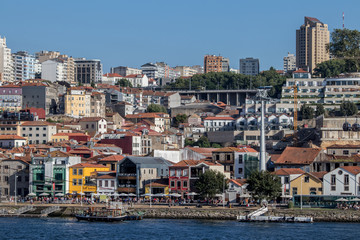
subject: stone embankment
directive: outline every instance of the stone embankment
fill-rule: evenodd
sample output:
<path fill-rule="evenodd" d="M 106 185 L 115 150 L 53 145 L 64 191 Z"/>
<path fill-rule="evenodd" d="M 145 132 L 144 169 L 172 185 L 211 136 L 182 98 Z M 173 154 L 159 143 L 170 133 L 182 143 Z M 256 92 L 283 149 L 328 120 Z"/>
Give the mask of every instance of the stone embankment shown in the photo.
<path fill-rule="evenodd" d="M 220 220 L 236 220 L 237 215 L 246 215 L 256 208 L 240 208 L 236 207 L 232 208 L 210 207 L 199 208 L 193 207 L 164 207 L 154 206 L 151 208 L 148 206 L 138 205 L 132 210 L 135 212 L 143 212 L 143 218 L 184 219 L 197 219 Z M 282 209 L 276 208 L 278 209 L 270 209 L 266 215 L 276 216 L 299 217 L 313 217 L 315 222 L 360 222 L 360 211 L 352 210 L 328 209 Z M 59 211 L 49 214 L 49 217 L 73 217 L 75 212 L 87 208 L 87 206 L 68 205 L 70 206 L 61 206 Z M 42 217 L 38 214 L 45 208 L 50 206 L 34 206 L 34 210 L 23 214 L 18 217 Z M 0 210 L 9 210 L 13 211 L 21 206 L 10 206 L 0 206 Z"/>

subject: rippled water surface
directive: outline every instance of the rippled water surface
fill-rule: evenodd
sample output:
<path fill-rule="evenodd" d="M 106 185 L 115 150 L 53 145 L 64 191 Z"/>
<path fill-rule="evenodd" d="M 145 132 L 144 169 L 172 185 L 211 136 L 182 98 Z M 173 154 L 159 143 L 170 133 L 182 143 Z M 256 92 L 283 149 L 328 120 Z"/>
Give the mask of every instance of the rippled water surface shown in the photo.
<path fill-rule="evenodd" d="M 295 239 L 360 239 L 360 224 L 348 223 L 314 223 L 310 224 L 278 223 L 241 223 L 234 221 L 212 221 L 190 220 L 147 219 L 140 221 L 133 221 L 118 223 L 79 222 L 75 219 L 69 218 L 45 218 L 41 219 L 33 218 L 0 218 L 0 239 L 77 239 L 186 239 L 284 239 L 282 240 Z"/>

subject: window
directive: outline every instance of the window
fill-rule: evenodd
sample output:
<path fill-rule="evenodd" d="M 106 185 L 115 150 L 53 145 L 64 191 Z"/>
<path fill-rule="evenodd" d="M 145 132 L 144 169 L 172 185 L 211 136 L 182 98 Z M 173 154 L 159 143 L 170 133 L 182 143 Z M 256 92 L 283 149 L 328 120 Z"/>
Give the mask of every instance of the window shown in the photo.
<path fill-rule="evenodd" d="M 177 169 L 176 173 L 176 177 L 180 177 L 181 175 L 181 169 Z"/>
<path fill-rule="evenodd" d="M 230 161 L 231 159 L 231 155 L 229 153 L 227 156 L 227 160 Z"/>
<path fill-rule="evenodd" d="M 239 155 L 239 158 L 238 163 L 241 164 L 243 163 L 243 155 Z"/>
<path fill-rule="evenodd" d="M 106 187 L 108 187 L 108 180 L 104 180 L 105 186 Z"/>
<path fill-rule="evenodd" d="M 349 150 L 343 150 L 343 155 L 348 155 L 349 154 Z"/>
<path fill-rule="evenodd" d="M 78 179 L 78 185 L 82 185 L 83 183 L 82 179 Z"/>
<path fill-rule="evenodd" d="M 55 180 L 59 181 L 63 180 L 62 179 L 63 174 L 61 173 L 55 173 Z"/>
<path fill-rule="evenodd" d="M 188 169 L 184 169 L 183 172 L 183 176 L 188 176 Z"/>
<path fill-rule="evenodd" d="M 102 180 L 99 180 L 99 186 L 102 187 Z"/>
<path fill-rule="evenodd" d="M 331 185 L 336 185 L 336 175 L 331 175 Z"/>
<path fill-rule="evenodd" d="M 238 168 L 238 174 L 242 174 L 243 172 L 243 168 Z"/>
<path fill-rule="evenodd" d="M 18 183 L 19 182 L 23 181 L 22 180 L 22 177 L 21 176 L 17 176 Z"/>
<path fill-rule="evenodd" d="M 175 187 L 175 181 L 170 181 L 170 187 L 173 188 Z"/>
<path fill-rule="evenodd" d="M 73 169 L 73 175 L 77 175 L 77 169 Z"/>
<path fill-rule="evenodd" d="M 183 188 L 187 188 L 188 186 L 188 182 L 187 181 L 183 181 Z"/>
<path fill-rule="evenodd" d="M 336 191 L 336 186 L 334 185 L 332 186 L 331 187 L 331 191 Z"/>
<path fill-rule="evenodd" d="M 289 177 L 284 177 L 284 181 L 285 185 L 287 183 L 289 183 Z"/>
<path fill-rule="evenodd" d="M 8 182 L 9 181 L 9 177 L 7 176 L 5 176 L 4 179 L 5 182 Z"/>
<path fill-rule="evenodd" d="M 177 181 L 177 188 L 181 188 L 181 181 Z"/>
<path fill-rule="evenodd" d="M 350 175 L 346 174 L 344 176 L 344 185 L 349 185 L 349 176 Z"/>
<path fill-rule="evenodd" d="M 310 188 L 310 195 L 316 195 L 316 188 Z"/>
<path fill-rule="evenodd" d="M 83 175 L 83 169 L 78 169 L 78 175 Z"/>
<path fill-rule="evenodd" d="M 77 185 L 77 180 L 75 179 L 74 178 L 72 183 L 74 187 L 75 186 Z"/>
<path fill-rule="evenodd" d="M 111 181 L 111 187 L 114 187 L 115 185 L 115 181 Z"/>
<path fill-rule="evenodd" d="M 175 169 L 171 169 L 170 172 L 170 176 L 173 177 L 175 176 Z"/>
<path fill-rule="evenodd" d="M 344 191 L 349 191 L 349 186 L 344 186 Z"/>
<path fill-rule="evenodd" d="M 8 188 L 4 188 L 4 192 L 6 196 L 7 194 L 8 196 L 9 192 Z"/>
<path fill-rule="evenodd" d="M 293 195 L 297 195 L 298 194 L 297 191 L 297 187 L 293 187 L 292 189 L 292 193 Z"/>
<path fill-rule="evenodd" d="M 309 183 L 309 176 L 305 176 L 304 178 L 304 182 L 307 183 Z"/>

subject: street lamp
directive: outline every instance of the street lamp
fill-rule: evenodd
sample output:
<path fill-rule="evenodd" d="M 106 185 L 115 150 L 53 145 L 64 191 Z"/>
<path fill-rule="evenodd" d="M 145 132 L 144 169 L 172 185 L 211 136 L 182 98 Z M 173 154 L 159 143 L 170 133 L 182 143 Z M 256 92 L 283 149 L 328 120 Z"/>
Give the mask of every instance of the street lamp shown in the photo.
<path fill-rule="evenodd" d="M 84 176 L 82 176 L 81 179 L 82 179 L 81 184 L 82 182 L 81 187 L 81 206 L 83 206 L 83 190 L 84 180 Z"/>

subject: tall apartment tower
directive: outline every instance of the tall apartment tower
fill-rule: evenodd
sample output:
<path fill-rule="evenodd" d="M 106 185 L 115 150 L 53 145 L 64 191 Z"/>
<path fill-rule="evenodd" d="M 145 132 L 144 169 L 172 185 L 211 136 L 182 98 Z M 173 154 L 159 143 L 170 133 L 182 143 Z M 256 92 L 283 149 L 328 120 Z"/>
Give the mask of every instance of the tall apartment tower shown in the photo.
<path fill-rule="evenodd" d="M 5 37 L 1 38 L 0 36 L 0 82 L 5 81 L 11 82 L 14 78 L 13 60 L 12 59 L 11 53 L 11 49 L 7 48 L 6 42 L 6 38 Z"/>
<path fill-rule="evenodd" d="M 329 54 L 326 49 L 326 45 L 329 44 L 330 38 L 330 34 L 328 29 L 328 25 L 323 23 L 317 19 L 309 17 L 305 17 L 305 21 L 303 25 L 300 26 L 300 29 L 296 30 L 296 66 L 299 68 L 307 69 L 312 73 L 317 64 L 329 60 Z"/>
<path fill-rule="evenodd" d="M 11 55 L 14 63 L 14 80 L 17 81 L 23 81 L 29 79 L 35 79 L 35 75 L 41 72 L 41 64 L 39 64 L 38 60 L 32 55 L 25 51 L 19 51 Z"/>
<path fill-rule="evenodd" d="M 248 75 L 253 76 L 255 76 L 259 74 L 259 59 L 250 58 L 246 58 L 244 59 L 240 59 L 240 74 Z"/>
<path fill-rule="evenodd" d="M 283 68 L 285 73 L 289 72 L 290 71 L 294 71 L 296 68 L 296 58 L 294 54 L 287 53 L 289 54 L 283 58 Z"/>
<path fill-rule="evenodd" d="M 75 59 L 75 72 L 76 80 L 77 82 L 85 85 L 89 85 L 92 83 L 99 83 L 102 81 L 102 77 L 103 73 L 101 61 L 96 59 L 90 60 L 88 60 L 84 58 L 79 58 L 81 59 Z"/>
<path fill-rule="evenodd" d="M 223 58 L 222 56 L 210 55 L 205 55 L 204 58 L 204 73 L 213 72 L 222 72 L 223 70 L 222 64 L 223 62 Z"/>

